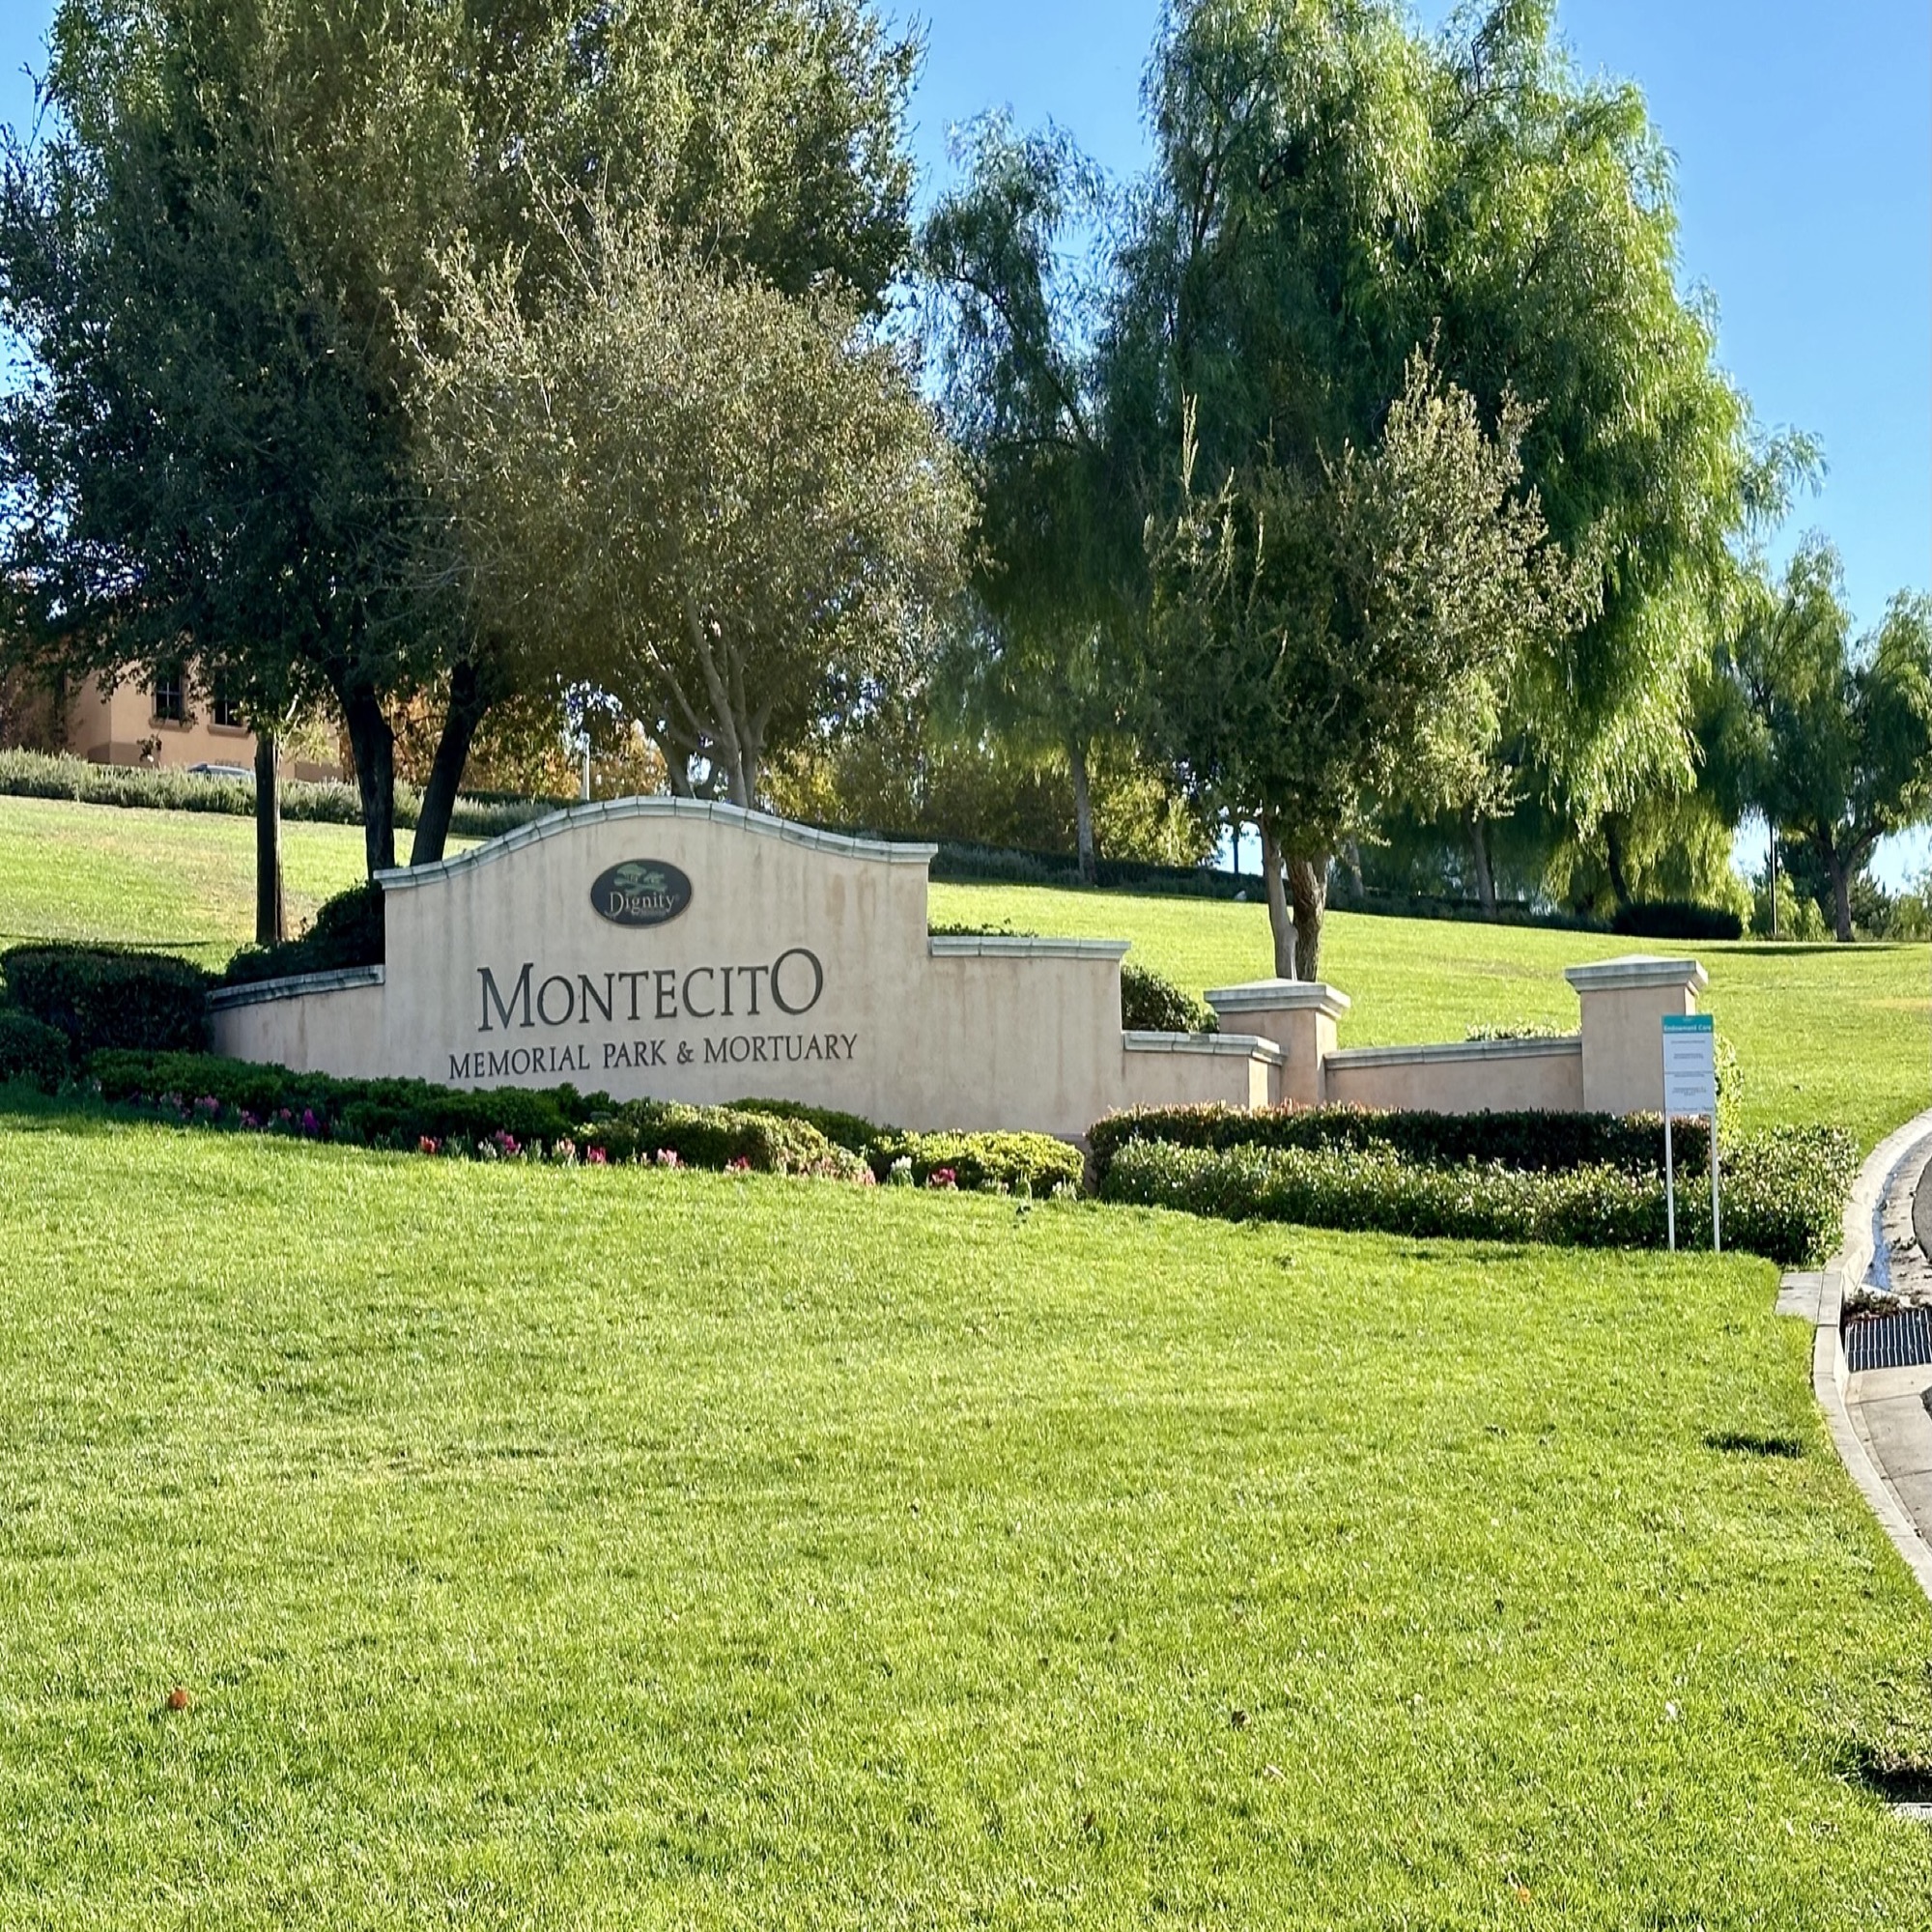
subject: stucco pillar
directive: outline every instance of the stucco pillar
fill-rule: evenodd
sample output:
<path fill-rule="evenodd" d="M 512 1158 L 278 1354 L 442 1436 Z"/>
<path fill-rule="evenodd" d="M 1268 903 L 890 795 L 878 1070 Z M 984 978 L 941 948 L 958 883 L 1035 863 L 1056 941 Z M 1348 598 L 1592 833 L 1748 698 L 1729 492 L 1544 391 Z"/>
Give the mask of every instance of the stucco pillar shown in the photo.
<path fill-rule="evenodd" d="M 1578 994 L 1581 1012 L 1583 1104 L 1584 1110 L 1621 1115 L 1662 1111 L 1662 1018 L 1695 1012 L 1697 995 L 1708 983 L 1706 972 L 1696 960 L 1633 955 L 1567 969 L 1565 977 Z"/>
<path fill-rule="evenodd" d="M 1225 1030 L 1257 1035 L 1281 1046 L 1285 1057 L 1280 1072 L 1279 1099 L 1285 1103 L 1311 1106 L 1321 1104 L 1324 1096 L 1323 1064 L 1336 1045 L 1336 1022 L 1351 1004 L 1346 995 L 1323 983 L 1267 980 L 1208 991 L 1206 996 Z"/>

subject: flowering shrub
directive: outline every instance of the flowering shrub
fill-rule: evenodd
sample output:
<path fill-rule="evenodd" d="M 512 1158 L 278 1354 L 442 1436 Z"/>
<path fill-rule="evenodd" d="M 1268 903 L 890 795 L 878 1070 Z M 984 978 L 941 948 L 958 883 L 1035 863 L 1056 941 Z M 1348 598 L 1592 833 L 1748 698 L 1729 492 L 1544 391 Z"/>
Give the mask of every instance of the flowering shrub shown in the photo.
<path fill-rule="evenodd" d="M 887 1176 L 890 1184 L 903 1186 L 914 1185 L 913 1161 L 909 1154 L 896 1156 L 891 1162 Z"/>
<path fill-rule="evenodd" d="M 1084 1161 L 1077 1148 L 1046 1134 L 1018 1132 L 995 1133 L 942 1133 L 883 1135 L 867 1151 L 874 1176 L 891 1180 L 896 1174 L 899 1161 L 906 1161 L 909 1179 L 926 1183 L 937 1170 L 948 1171 L 958 1187 L 1045 1195 L 1059 1182 L 1080 1185 Z"/>
<path fill-rule="evenodd" d="M 926 1179 L 926 1187 L 936 1189 L 954 1189 L 957 1184 L 955 1173 L 952 1168 L 941 1167 L 931 1170 Z"/>

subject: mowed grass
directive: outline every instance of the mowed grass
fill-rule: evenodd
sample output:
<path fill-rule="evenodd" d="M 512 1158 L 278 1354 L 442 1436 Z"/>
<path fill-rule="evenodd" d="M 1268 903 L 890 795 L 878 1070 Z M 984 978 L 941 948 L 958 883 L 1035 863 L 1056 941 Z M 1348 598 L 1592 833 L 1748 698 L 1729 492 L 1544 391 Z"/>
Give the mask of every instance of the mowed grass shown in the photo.
<path fill-rule="evenodd" d="M 218 967 L 254 933 L 254 829 L 252 819 L 225 815 L 116 808 L 0 796 L 0 946 L 45 938 L 118 942 L 166 947 Z M 365 873 L 361 827 L 291 821 L 284 823 L 284 880 L 292 925 L 304 924 L 322 900 L 358 882 Z"/>
<path fill-rule="evenodd" d="M 1932 949 L 1922 945 L 1819 946 L 1681 943 L 1461 922 L 1388 919 L 1337 912 L 1326 921 L 1322 973 L 1354 1002 L 1338 1030 L 1343 1046 L 1462 1039 L 1471 1025 L 1539 1022 L 1574 1029 L 1579 1011 L 1564 967 L 1635 952 L 1696 957 L 1711 976 L 1703 1005 L 1737 1049 L 1744 1089 L 1743 1119 L 1754 1126 L 1795 1122 L 1842 1124 L 1867 1148 L 1932 1102 Z M 1270 976 L 1272 960 L 1265 909 L 1259 905 L 1037 888 L 941 885 L 930 890 L 934 919 L 1059 935 L 1130 939 L 1136 956 L 1194 991 Z"/>
<path fill-rule="evenodd" d="M 1154 1213 L 753 1179 L 466 1164 L 93 1122 L 40 1109 L 0 1122 L 0 1921 L 12 1927 L 1177 1925 L 1370 1927 L 1919 1926 L 1932 1887 L 1932 1833 L 1896 1819 L 1856 1775 L 1870 1760 L 1932 1756 L 1931 1618 L 1833 1455 L 1807 1386 L 1808 1329 L 1772 1315 L 1773 1270 L 1747 1261 L 1514 1251 L 1208 1224 Z"/>

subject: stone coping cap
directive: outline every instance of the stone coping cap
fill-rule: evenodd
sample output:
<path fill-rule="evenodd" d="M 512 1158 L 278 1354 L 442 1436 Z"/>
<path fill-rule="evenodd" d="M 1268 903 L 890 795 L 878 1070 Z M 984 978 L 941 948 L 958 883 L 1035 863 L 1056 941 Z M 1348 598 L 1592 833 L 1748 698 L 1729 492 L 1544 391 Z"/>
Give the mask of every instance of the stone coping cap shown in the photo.
<path fill-rule="evenodd" d="M 1708 983 L 1708 975 L 1700 963 L 1693 959 L 1635 954 L 1566 968 L 1565 978 L 1577 993 L 1671 986 L 1702 990 Z"/>
<path fill-rule="evenodd" d="M 1350 1009 L 1350 997 L 1325 983 L 1270 979 L 1208 991 L 1204 997 L 1217 1012 L 1246 1013 L 1311 1009 L 1337 1018 Z"/>
<path fill-rule="evenodd" d="M 1123 941 L 1041 937 L 1006 934 L 928 934 L 929 954 L 934 957 L 987 956 L 1009 957 L 1070 957 L 1116 961 L 1123 957 L 1131 943 Z"/>
<path fill-rule="evenodd" d="M 208 996 L 210 1010 L 222 1010 L 250 1005 L 384 984 L 385 966 L 379 964 L 271 979 L 213 989 Z"/>
<path fill-rule="evenodd" d="M 1281 1065 L 1286 1063 L 1286 1052 L 1277 1042 L 1256 1036 L 1234 1034 L 1185 1034 L 1125 1029 L 1122 1036 L 1124 1050 L 1131 1052 L 1160 1052 L 1228 1057 L 1261 1061 L 1268 1065 Z"/>
<path fill-rule="evenodd" d="M 1324 1057 L 1326 1065 L 1374 1066 L 1581 1056 L 1582 1042 L 1580 1034 L 1562 1037 L 1340 1049 Z"/>
<path fill-rule="evenodd" d="M 926 867 L 939 848 L 933 843 L 902 843 L 833 834 L 722 802 L 661 796 L 636 796 L 579 804 L 556 810 L 447 859 L 423 866 L 385 869 L 374 875 L 385 891 L 422 887 L 489 862 L 522 846 L 569 832 L 582 825 L 636 818 L 703 819 L 850 858 Z"/>

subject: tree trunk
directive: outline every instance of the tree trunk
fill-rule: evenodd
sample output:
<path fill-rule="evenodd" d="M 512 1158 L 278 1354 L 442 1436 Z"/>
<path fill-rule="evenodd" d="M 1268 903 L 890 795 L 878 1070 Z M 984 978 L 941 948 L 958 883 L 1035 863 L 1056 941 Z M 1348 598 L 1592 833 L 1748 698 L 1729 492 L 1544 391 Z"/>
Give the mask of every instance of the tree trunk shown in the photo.
<path fill-rule="evenodd" d="M 1624 866 L 1622 830 L 1616 815 L 1608 815 L 1604 822 L 1607 867 L 1612 893 L 1620 905 L 1628 905 L 1631 901 Z"/>
<path fill-rule="evenodd" d="M 1464 815 L 1472 853 L 1478 895 L 1486 918 L 1493 921 L 1496 911 L 1496 898 L 1493 872 L 1487 838 L 1487 824 L 1481 813 L 1472 810 Z"/>
<path fill-rule="evenodd" d="M 1853 867 L 1833 848 L 1826 853 L 1833 894 L 1836 940 L 1842 944 L 1851 944 L 1854 936 L 1849 892 Z"/>
<path fill-rule="evenodd" d="M 1291 858 L 1287 865 L 1289 893 L 1292 899 L 1298 966 L 1297 978 L 1310 982 L 1320 979 L 1321 933 L 1327 899 L 1328 857 L 1314 860 Z"/>
<path fill-rule="evenodd" d="M 1067 753 L 1073 790 L 1076 824 L 1076 842 L 1079 875 L 1085 884 L 1097 884 L 1097 867 L 1087 748 L 1084 742 L 1076 740 L 1068 743 Z"/>
<path fill-rule="evenodd" d="M 1268 914 L 1273 949 L 1275 978 L 1292 980 L 1297 978 L 1295 935 L 1288 904 L 1284 879 L 1284 864 L 1271 814 L 1263 811 L 1258 820 Z"/>
<path fill-rule="evenodd" d="M 374 695 L 361 691 L 343 701 L 343 713 L 352 747 L 363 814 L 366 864 L 370 875 L 395 866 L 393 735 Z"/>
<path fill-rule="evenodd" d="M 282 862 L 276 735 L 263 729 L 257 733 L 255 756 L 256 943 L 263 946 L 276 945 L 287 938 Z"/>
<path fill-rule="evenodd" d="M 1358 907 L 1366 905 L 1366 890 L 1363 877 L 1358 840 L 1351 834 L 1344 847 L 1344 857 L 1350 880 L 1354 904 Z"/>
<path fill-rule="evenodd" d="M 1778 875 L 1777 829 L 1773 825 L 1770 829 L 1768 875 L 1770 906 L 1770 936 L 1774 942 L 1779 938 L 1777 889 Z"/>
<path fill-rule="evenodd" d="M 429 779 L 424 790 L 411 855 L 412 867 L 434 863 L 443 858 L 454 806 L 474 735 L 490 705 L 474 665 L 459 664 L 452 672 L 449 701 Z"/>

